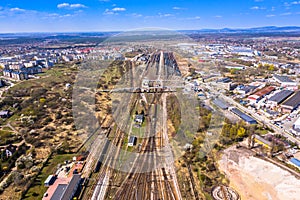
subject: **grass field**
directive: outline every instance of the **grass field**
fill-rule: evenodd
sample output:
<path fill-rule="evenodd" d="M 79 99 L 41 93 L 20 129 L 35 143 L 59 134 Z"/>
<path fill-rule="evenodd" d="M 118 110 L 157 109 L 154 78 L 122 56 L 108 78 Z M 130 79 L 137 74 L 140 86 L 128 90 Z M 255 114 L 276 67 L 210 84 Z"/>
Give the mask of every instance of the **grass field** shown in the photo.
<path fill-rule="evenodd" d="M 5 129 L 1 130 L 0 131 L 0 145 L 4 145 L 13 143 L 18 142 L 22 141 L 16 137 L 18 136 L 14 133 L 8 130 L 3 130 Z"/>

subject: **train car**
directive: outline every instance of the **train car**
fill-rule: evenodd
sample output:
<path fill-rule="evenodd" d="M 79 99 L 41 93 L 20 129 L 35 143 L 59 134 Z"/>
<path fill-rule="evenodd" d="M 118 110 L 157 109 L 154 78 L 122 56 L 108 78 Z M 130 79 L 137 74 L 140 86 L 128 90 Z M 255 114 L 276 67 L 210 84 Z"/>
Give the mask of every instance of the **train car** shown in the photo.
<path fill-rule="evenodd" d="M 98 160 L 97 161 L 96 165 L 94 169 L 94 173 L 100 172 L 99 171 L 101 167 L 103 162 L 104 162 L 105 156 L 107 153 L 109 146 L 110 142 L 108 139 L 105 144 L 101 154 Z"/>

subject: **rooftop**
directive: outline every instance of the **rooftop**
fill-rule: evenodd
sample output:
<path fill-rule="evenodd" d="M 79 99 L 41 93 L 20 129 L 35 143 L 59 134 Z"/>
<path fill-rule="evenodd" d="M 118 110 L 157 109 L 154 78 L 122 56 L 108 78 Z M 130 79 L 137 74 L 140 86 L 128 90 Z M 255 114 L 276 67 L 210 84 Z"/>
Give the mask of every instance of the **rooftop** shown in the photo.
<path fill-rule="evenodd" d="M 273 77 L 279 81 L 279 82 L 290 83 L 294 83 L 294 81 L 290 79 L 290 78 L 286 76 L 274 75 Z"/>
<path fill-rule="evenodd" d="M 295 158 L 291 158 L 290 161 L 291 162 L 297 166 L 300 167 L 300 160 L 299 160 Z"/>
<path fill-rule="evenodd" d="M 71 199 L 73 195 L 75 190 L 76 190 L 78 185 L 81 180 L 81 174 L 74 174 L 69 184 L 68 185 L 68 186 L 64 192 L 61 199 L 64 200 L 69 200 Z"/>
<path fill-rule="evenodd" d="M 7 110 L 2 110 L 1 112 L 0 110 L 0 115 L 9 115 L 9 111 Z"/>
<path fill-rule="evenodd" d="M 300 126 L 300 117 L 295 121 L 294 125 L 299 126 Z"/>
<path fill-rule="evenodd" d="M 216 98 L 218 99 L 213 100 L 213 103 L 217 105 L 219 108 L 224 109 L 228 109 L 229 105 L 225 102 L 223 100 Z"/>
<path fill-rule="evenodd" d="M 300 91 L 298 91 L 298 92 L 288 99 L 282 104 L 282 106 L 295 108 L 296 107 L 300 104 Z"/>
<path fill-rule="evenodd" d="M 253 95 L 257 95 L 258 97 L 262 97 L 270 93 L 274 90 L 275 90 L 275 87 L 271 86 L 267 87 L 266 87 L 260 90 Z"/>
<path fill-rule="evenodd" d="M 55 194 L 56 191 L 58 187 L 63 187 L 58 185 L 67 185 L 70 180 L 70 178 L 57 178 L 55 182 L 49 187 L 46 193 L 48 194 L 48 196 L 43 198 L 43 200 L 50 200 L 53 198 L 51 197 L 58 194 Z M 61 191 L 62 188 L 61 188 L 57 191 Z"/>
<path fill-rule="evenodd" d="M 281 103 L 293 94 L 295 92 L 288 90 L 284 90 L 280 91 L 279 93 L 277 93 L 270 98 L 269 101 L 272 101 L 278 103 L 278 104 Z"/>
<path fill-rule="evenodd" d="M 269 141 L 258 135 L 255 135 L 255 138 L 261 142 L 269 146 L 272 146 L 272 143 Z"/>
<path fill-rule="evenodd" d="M 56 188 L 56 189 L 50 200 L 60 200 L 62 195 L 66 190 L 68 186 L 68 184 L 59 184 Z"/>
<path fill-rule="evenodd" d="M 239 116 L 239 117 L 245 121 L 250 124 L 257 124 L 257 121 L 248 115 L 244 113 L 238 109 L 237 108 L 233 108 L 231 111 L 235 114 Z"/>

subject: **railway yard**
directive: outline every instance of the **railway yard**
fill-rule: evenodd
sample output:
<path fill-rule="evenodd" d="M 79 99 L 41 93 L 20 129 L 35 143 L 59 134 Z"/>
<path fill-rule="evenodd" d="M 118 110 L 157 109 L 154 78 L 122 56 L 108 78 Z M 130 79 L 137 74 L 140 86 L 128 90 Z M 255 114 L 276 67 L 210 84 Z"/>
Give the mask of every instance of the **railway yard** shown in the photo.
<path fill-rule="evenodd" d="M 141 67 L 143 71 L 137 72 L 135 67 L 131 67 L 130 73 L 125 74 L 125 80 L 120 87 L 127 90 L 122 90 L 117 86 L 111 90 L 100 90 L 100 92 L 108 93 L 112 95 L 114 99 L 124 98 L 122 102 L 114 110 L 113 117 L 108 126 L 99 128 L 90 138 L 92 138 L 90 153 L 87 159 L 83 174 L 85 181 L 81 199 L 182 199 L 177 180 L 176 174 L 172 160 L 172 150 L 169 143 L 167 125 L 166 97 L 175 91 L 170 84 L 171 80 L 175 79 L 179 80 L 181 74 L 172 52 L 157 51 L 149 56 L 149 60 Z M 134 112 L 142 110 L 144 117 L 141 127 L 136 128 L 136 122 L 133 120 Z M 128 147 L 127 141 L 130 136 L 137 137 L 138 143 L 132 147 Z M 120 116 L 119 113 L 125 106 L 128 111 L 128 116 Z M 176 89 L 185 87 L 176 83 Z M 139 133 L 135 135 L 137 128 Z"/>

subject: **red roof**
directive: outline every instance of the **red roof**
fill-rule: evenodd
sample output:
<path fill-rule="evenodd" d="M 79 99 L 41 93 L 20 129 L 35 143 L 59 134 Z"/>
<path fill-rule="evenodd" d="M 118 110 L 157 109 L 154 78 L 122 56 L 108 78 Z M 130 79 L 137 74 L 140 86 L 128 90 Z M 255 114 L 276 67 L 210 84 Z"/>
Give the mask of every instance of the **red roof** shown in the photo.
<path fill-rule="evenodd" d="M 260 90 L 252 95 L 258 95 L 256 96 L 262 97 L 269 94 L 270 93 L 275 90 L 275 87 L 271 86 L 267 87 L 266 87 L 261 90 Z"/>

